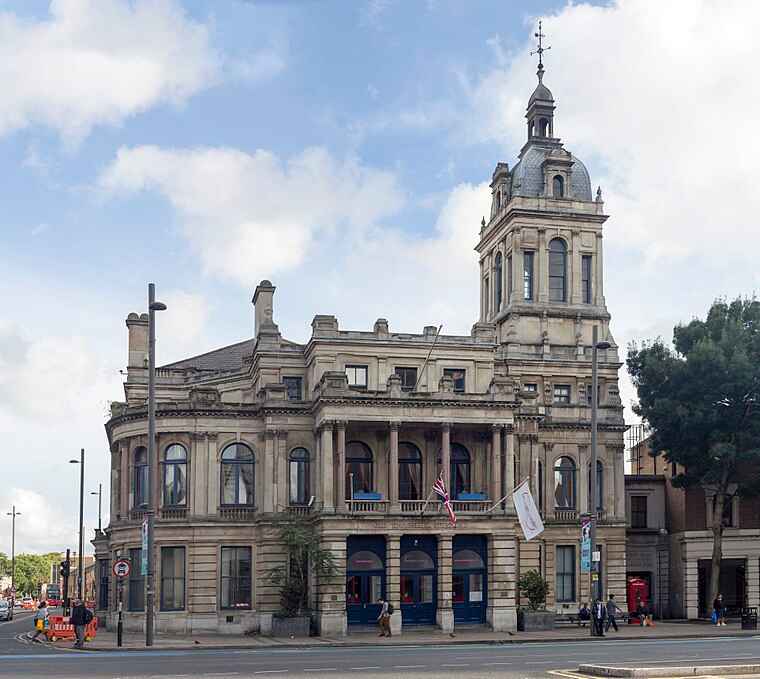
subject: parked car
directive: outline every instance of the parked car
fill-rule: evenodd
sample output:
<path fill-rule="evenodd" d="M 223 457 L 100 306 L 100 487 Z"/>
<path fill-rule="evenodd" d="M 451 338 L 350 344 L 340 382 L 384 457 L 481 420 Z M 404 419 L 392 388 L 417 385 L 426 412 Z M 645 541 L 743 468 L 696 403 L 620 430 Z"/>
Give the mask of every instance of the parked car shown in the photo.
<path fill-rule="evenodd" d="M 33 598 L 29 596 L 27 596 L 22 599 L 22 609 L 33 610 L 35 607 L 35 602 Z"/>
<path fill-rule="evenodd" d="M 13 619 L 13 608 L 8 600 L 0 600 L 0 621 L 9 621 Z"/>

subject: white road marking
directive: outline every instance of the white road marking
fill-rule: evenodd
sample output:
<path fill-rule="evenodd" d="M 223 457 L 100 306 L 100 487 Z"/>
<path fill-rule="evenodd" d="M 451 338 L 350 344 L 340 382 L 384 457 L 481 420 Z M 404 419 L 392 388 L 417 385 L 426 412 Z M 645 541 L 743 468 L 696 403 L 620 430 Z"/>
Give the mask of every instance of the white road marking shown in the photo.
<path fill-rule="evenodd" d="M 456 668 L 466 668 L 471 666 L 468 664 L 442 664 L 441 667 Z"/>
<path fill-rule="evenodd" d="M 303 668 L 302 672 L 315 672 L 334 671 L 338 671 L 337 668 Z"/>
<path fill-rule="evenodd" d="M 348 669 L 358 671 L 361 670 L 369 670 L 382 669 L 382 667 L 380 666 L 366 666 L 362 667 L 352 667 Z"/>
<path fill-rule="evenodd" d="M 270 670 L 256 671 L 252 673 L 255 675 L 259 675 L 277 673 L 286 673 L 290 670 L 284 669 L 280 669 L 276 670 Z"/>
<path fill-rule="evenodd" d="M 393 669 L 415 669 L 424 668 L 427 666 L 425 665 L 404 665 L 402 666 L 393 666 Z"/>

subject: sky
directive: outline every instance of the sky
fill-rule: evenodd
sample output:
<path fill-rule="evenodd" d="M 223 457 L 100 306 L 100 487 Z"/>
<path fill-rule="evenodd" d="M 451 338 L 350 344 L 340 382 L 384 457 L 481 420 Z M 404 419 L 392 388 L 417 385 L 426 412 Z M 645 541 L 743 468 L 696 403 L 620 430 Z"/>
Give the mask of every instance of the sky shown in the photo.
<path fill-rule="evenodd" d="M 104 484 L 104 524 L 108 513 L 109 452 L 104 427 L 110 401 L 123 399 L 122 375 L 127 359 L 126 315 L 146 308 L 146 282 L 153 281 L 168 310 L 159 317 L 157 352 L 161 364 L 248 338 L 253 328 L 252 292 L 264 277 L 277 285 L 274 316 L 285 338 L 304 342 L 315 314 L 335 314 L 343 328 L 370 329 L 376 317 L 388 318 L 392 331 L 415 332 L 442 322 L 446 333 L 467 333 L 478 314 L 477 242 L 480 220 L 491 211 L 488 184 L 497 161 L 514 164 L 525 137 L 524 109 L 536 82 L 533 32 L 542 17 L 547 46 L 545 82 L 556 97 L 555 133 L 589 168 L 594 189 L 601 186 L 609 219 L 605 227 L 605 292 L 617 344 L 671 336 L 673 325 L 703 314 L 715 298 L 754 294 L 758 286 L 760 190 L 756 187 L 760 101 L 754 65 L 760 61 L 760 3 L 698 0 L 584 2 L 447 0 L 0 0 L 0 439 L 3 443 L 0 492 L 0 551 L 10 551 L 10 508 L 16 504 L 18 551 L 74 548 L 78 517 L 78 469 L 67 461 L 86 448 L 86 493 Z M 87 494 L 85 519 L 88 537 L 97 523 L 97 498 Z M 634 391 L 621 372 L 622 397 L 629 407 Z"/>

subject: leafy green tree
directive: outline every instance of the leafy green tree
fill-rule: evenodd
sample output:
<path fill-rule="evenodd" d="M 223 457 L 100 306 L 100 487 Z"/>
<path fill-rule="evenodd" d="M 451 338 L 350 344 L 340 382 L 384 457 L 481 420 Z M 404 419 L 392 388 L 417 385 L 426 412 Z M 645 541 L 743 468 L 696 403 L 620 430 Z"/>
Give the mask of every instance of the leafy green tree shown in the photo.
<path fill-rule="evenodd" d="M 319 578 L 333 578 L 338 572 L 335 558 L 331 551 L 321 546 L 319 536 L 313 521 L 306 517 L 295 515 L 288 515 L 279 520 L 279 538 L 286 547 L 286 562 L 269 570 L 269 579 L 280 587 L 281 612 L 286 617 L 298 616 L 308 609 L 308 587 L 309 573 L 313 572 Z"/>
<path fill-rule="evenodd" d="M 16 554 L 15 573 L 15 584 L 17 593 L 23 593 L 33 595 L 38 594 L 42 584 L 49 581 L 52 564 L 57 563 L 60 559 L 60 555 L 56 553 L 40 554 L 25 554 Z"/>
<path fill-rule="evenodd" d="M 549 589 L 549 583 L 535 570 L 529 570 L 521 575 L 517 584 L 521 596 L 525 596 L 528 600 L 529 608 L 533 611 L 541 610 L 545 608 L 546 599 Z"/>
<path fill-rule="evenodd" d="M 4 553 L 0 551 L 0 576 L 11 576 L 11 559 Z"/>
<path fill-rule="evenodd" d="M 701 487 L 715 500 L 712 521 L 713 545 L 710 587 L 710 601 L 718 595 L 725 507 L 736 497 L 750 497 L 760 492 L 760 302 L 754 299 L 735 299 L 730 303 L 719 299 L 712 305 L 705 320 L 696 319 L 674 328 L 673 348 L 666 346 L 661 339 L 628 348 L 627 367 L 638 392 L 639 404 L 633 408 L 652 428 L 651 449 L 654 456 L 663 455 L 668 462 L 676 462 L 683 471 L 672 479 L 673 486 L 683 488 Z"/>

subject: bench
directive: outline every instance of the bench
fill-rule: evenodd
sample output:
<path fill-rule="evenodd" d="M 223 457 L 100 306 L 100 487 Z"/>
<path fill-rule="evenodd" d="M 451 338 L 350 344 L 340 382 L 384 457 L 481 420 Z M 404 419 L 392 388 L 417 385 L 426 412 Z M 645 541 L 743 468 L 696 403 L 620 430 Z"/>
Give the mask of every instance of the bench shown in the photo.
<path fill-rule="evenodd" d="M 577 614 L 557 614 L 555 617 L 555 626 L 568 625 L 575 625 L 579 627 L 585 627 L 591 620 L 581 620 Z"/>

